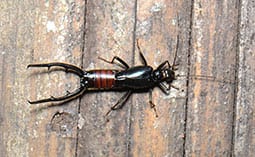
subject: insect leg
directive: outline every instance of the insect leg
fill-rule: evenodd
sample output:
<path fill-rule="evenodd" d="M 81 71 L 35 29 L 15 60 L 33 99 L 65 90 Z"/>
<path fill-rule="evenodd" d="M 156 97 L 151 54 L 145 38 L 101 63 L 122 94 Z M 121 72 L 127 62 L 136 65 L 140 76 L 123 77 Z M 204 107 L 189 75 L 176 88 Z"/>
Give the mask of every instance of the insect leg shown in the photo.
<path fill-rule="evenodd" d="M 163 69 L 164 66 L 167 65 L 170 67 L 171 67 L 169 63 L 169 61 L 165 61 L 159 65 L 156 70 L 160 70 Z"/>
<path fill-rule="evenodd" d="M 158 115 L 156 109 L 156 105 L 153 103 L 152 98 L 152 90 L 150 90 L 149 93 L 149 99 L 150 107 L 154 110 L 156 118 L 157 116 L 158 118 Z"/>
<path fill-rule="evenodd" d="M 181 89 L 177 87 L 172 84 L 170 84 L 170 88 L 171 87 L 177 90 L 179 90 Z"/>
<path fill-rule="evenodd" d="M 114 110 L 121 109 L 124 105 L 125 103 L 132 93 L 133 92 L 129 91 L 125 93 L 118 101 L 115 105 L 111 107 L 111 109 L 107 112 L 105 116 L 109 115 L 110 112 Z"/>
<path fill-rule="evenodd" d="M 179 88 L 171 84 L 169 84 L 168 88 L 164 83 L 160 82 L 162 83 L 159 83 L 159 87 L 165 94 L 169 95 L 170 93 L 170 91 L 171 87 L 177 90 L 181 90 Z"/>
<path fill-rule="evenodd" d="M 172 86 L 168 87 L 163 83 L 162 82 L 158 84 L 160 89 L 166 94 L 168 95 L 170 94 L 169 90 L 170 92 L 170 87 Z"/>
<path fill-rule="evenodd" d="M 147 63 L 147 62 L 144 56 L 141 51 L 141 47 L 140 49 L 138 38 L 136 41 L 137 41 L 137 46 L 139 53 L 140 56 L 142 60 L 144 66 L 145 65 L 146 67 Z"/>
<path fill-rule="evenodd" d="M 110 64 L 114 64 L 120 66 L 121 68 L 128 69 L 129 67 L 129 65 L 123 60 L 117 56 L 114 56 L 112 60 L 113 61 L 109 61 L 101 57 L 98 57 L 98 59 L 102 60 Z M 118 62 L 118 63 L 114 61 L 117 60 Z"/>

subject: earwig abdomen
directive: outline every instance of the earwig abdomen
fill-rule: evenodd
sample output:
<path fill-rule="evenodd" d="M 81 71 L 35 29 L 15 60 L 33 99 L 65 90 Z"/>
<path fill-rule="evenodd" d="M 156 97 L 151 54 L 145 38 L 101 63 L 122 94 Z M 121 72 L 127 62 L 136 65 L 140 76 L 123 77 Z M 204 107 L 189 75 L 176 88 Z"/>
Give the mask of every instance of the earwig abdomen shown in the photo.
<path fill-rule="evenodd" d="M 114 87 L 115 83 L 115 75 L 116 71 L 112 70 L 90 70 L 92 71 L 87 71 L 85 78 L 87 78 L 88 84 L 88 89 L 112 89 Z"/>

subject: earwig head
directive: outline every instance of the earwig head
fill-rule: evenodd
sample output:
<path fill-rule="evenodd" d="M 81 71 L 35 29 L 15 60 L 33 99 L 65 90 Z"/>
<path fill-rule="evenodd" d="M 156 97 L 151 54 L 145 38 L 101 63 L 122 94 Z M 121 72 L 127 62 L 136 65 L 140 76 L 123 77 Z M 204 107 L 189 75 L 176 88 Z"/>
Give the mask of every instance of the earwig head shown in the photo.
<path fill-rule="evenodd" d="M 153 71 L 153 78 L 156 83 L 158 83 L 158 85 L 162 91 L 166 94 L 169 94 L 171 86 L 177 89 L 179 88 L 174 87 L 172 84 L 173 81 L 176 80 L 175 71 L 176 70 L 175 66 L 170 66 L 169 62 L 168 61 L 164 61 L 166 62 L 161 63 L 156 70 Z"/>
<path fill-rule="evenodd" d="M 153 78 L 158 82 L 164 82 L 164 80 L 167 84 L 171 84 L 173 80 L 177 79 L 175 77 L 175 73 L 172 69 L 168 68 L 164 68 L 166 69 L 156 69 L 153 73 Z"/>
<path fill-rule="evenodd" d="M 168 84 L 172 83 L 172 81 L 176 79 L 175 76 L 175 72 L 172 70 L 168 68 L 169 69 L 166 69 L 162 70 L 162 74 L 163 76 L 162 81 L 166 81 Z"/>

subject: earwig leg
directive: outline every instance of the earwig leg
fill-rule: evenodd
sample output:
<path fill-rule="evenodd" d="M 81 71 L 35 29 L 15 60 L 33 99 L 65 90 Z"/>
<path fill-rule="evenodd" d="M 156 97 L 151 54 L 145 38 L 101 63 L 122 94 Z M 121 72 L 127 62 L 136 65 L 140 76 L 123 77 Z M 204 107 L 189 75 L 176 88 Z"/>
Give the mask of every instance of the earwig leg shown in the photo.
<path fill-rule="evenodd" d="M 171 84 L 170 85 L 169 89 L 171 87 L 177 90 L 181 90 L 179 88 Z"/>
<path fill-rule="evenodd" d="M 111 109 L 107 112 L 105 116 L 108 116 L 109 115 L 111 111 L 121 109 L 124 105 L 125 103 L 132 93 L 133 92 L 129 91 L 125 93 L 118 101 L 115 105 L 111 107 Z"/>
<path fill-rule="evenodd" d="M 172 70 L 174 71 L 178 70 L 178 68 L 179 64 L 174 64 L 176 65 L 172 65 Z"/>
<path fill-rule="evenodd" d="M 158 70 L 163 69 L 165 65 L 168 65 L 169 69 L 171 67 L 168 61 L 165 61 L 159 65 L 156 70 Z"/>
<path fill-rule="evenodd" d="M 169 95 L 170 93 L 170 91 L 171 87 L 177 90 L 181 90 L 179 88 L 171 84 L 170 83 L 168 87 L 163 83 L 161 82 L 160 84 L 159 82 L 159 86 L 162 91 L 166 94 Z"/>
<path fill-rule="evenodd" d="M 150 107 L 154 110 L 156 118 L 157 116 L 158 118 L 158 115 L 156 109 L 156 105 L 153 103 L 152 98 L 152 90 L 150 90 L 149 93 L 149 99 Z"/>
<path fill-rule="evenodd" d="M 114 64 L 120 66 L 121 68 L 128 69 L 129 67 L 129 65 L 123 60 L 117 56 L 114 56 L 112 60 L 113 61 L 109 61 L 101 57 L 98 57 L 98 59 L 102 60 L 110 64 Z M 114 61 L 117 60 L 118 62 L 118 63 Z"/>
<path fill-rule="evenodd" d="M 83 76 L 84 73 L 82 69 L 76 66 L 69 64 L 58 62 L 52 62 L 54 63 L 50 63 L 36 64 L 30 64 L 26 67 L 28 68 L 33 67 L 47 67 L 48 69 L 48 71 L 51 67 L 55 66 L 56 68 L 56 66 L 65 68 L 67 70 L 65 71 L 71 70 L 71 72 L 75 73 L 80 76 Z"/>
<path fill-rule="evenodd" d="M 170 87 L 172 86 L 168 87 L 163 83 L 162 82 L 158 84 L 160 89 L 166 94 L 168 95 L 170 94 L 169 90 L 170 92 Z"/>
<path fill-rule="evenodd" d="M 140 48 L 138 39 L 136 41 L 137 43 L 137 47 L 141 58 L 143 62 L 143 65 L 147 66 L 147 62 L 143 54 L 142 53 L 141 48 Z"/>
<path fill-rule="evenodd" d="M 77 89 L 73 92 L 70 93 L 69 91 L 65 96 L 56 97 L 52 96 L 49 98 L 39 100 L 33 101 L 28 100 L 29 103 L 32 104 L 36 104 L 49 102 L 53 102 L 67 100 L 71 100 L 79 96 L 84 92 L 85 88 L 81 88 Z"/>
<path fill-rule="evenodd" d="M 174 71 L 178 70 L 178 68 L 179 64 L 177 64 L 170 66 L 170 65 L 169 61 L 165 61 L 159 65 L 156 70 L 164 69 L 164 68 L 166 65 Z"/>

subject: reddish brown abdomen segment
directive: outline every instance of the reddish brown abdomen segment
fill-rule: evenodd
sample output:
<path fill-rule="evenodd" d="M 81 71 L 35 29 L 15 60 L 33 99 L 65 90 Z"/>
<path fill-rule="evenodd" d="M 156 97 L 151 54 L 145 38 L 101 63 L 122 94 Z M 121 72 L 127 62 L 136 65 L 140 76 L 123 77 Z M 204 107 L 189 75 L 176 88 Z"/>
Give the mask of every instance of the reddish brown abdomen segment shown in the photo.
<path fill-rule="evenodd" d="M 110 89 L 114 87 L 115 83 L 115 75 L 116 71 L 112 70 L 91 70 L 93 71 L 88 71 L 89 84 L 89 88 L 98 89 Z"/>

